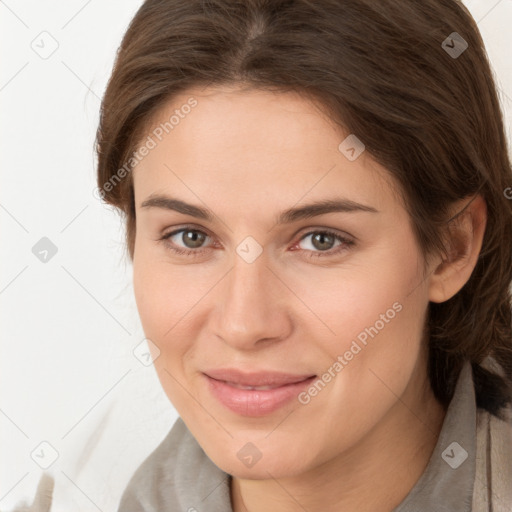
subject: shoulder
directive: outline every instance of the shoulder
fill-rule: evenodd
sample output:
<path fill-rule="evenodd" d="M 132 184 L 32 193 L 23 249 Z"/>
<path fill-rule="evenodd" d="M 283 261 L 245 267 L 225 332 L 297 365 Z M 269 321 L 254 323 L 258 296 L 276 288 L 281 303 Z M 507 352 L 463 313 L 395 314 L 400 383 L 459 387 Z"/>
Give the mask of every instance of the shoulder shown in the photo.
<path fill-rule="evenodd" d="M 159 487 L 170 483 L 174 474 L 174 468 L 170 461 L 175 461 L 178 457 L 180 453 L 180 447 L 184 441 L 187 443 L 186 434 L 186 430 L 182 421 L 178 419 L 164 439 L 161 442 L 144 460 L 136 470 L 129 481 L 122 495 L 119 510 L 126 512 L 146 510 L 156 510 L 155 505 L 161 497 L 159 495 Z M 157 481 L 159 485 L 154 485 Z"/>
<path fill-rule="evenodd" d="M 203 489 L 210 491 L 224 481 L 225 485 L 220 490 L 226 492 L 227 488 L 227 475 L 220 470 L 206 455 L 188 429 L 182 419 L 178 418 L 168 434 L 152 453 L 145 459 L 132 476 L 121 498 L 118 510 L 124 512 L 155 512 L 163 510 L 193 510 Z"/>
<path fill-rule="evenodd" d="M 477 442 L 475 486 L 475 511 L 486 510 L 494 510 L 494 512 L 509 512 L 512 508 L 512 410 L 510 406 L 504 410 L 501 418 L 479 408 L 477 412 Z"/>

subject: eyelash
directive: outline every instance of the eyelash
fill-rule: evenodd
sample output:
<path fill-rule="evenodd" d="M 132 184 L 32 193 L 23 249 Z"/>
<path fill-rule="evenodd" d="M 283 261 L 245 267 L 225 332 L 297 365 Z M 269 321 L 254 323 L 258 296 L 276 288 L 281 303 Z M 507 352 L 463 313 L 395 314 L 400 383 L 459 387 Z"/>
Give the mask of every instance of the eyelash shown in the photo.
<path fill-rule="evenodd" d="M 327 251 L 320 251 L 302 250 L 309 253 L 307 257 L 311 258 L 322 257 L 332 257 L 350 248 L 355 245 L 354 241 L 344 237 L 338 233 L 329 229 L 323 229 L 310 231 L 302 236 L 297 243 L 298 243 L 307 237 L 314 234 L 325 234 L 333 236 L 335 239 L 341 242 L 341 244 L 334 248 Z M 179 233 L 189 231 L 200 233 L 209 236 L 208 234 L 200 230 L 190 226 L 187 226 L 163 235 L 158 241 L 163 242 L 166 246 L 168 248 L 176 254 L 188 256 L 197 256 L 203 252 L 204 252 L 204 248 L 194 249 L 186 249 L 178 247 L 168 241 L 169 238 Z"/>

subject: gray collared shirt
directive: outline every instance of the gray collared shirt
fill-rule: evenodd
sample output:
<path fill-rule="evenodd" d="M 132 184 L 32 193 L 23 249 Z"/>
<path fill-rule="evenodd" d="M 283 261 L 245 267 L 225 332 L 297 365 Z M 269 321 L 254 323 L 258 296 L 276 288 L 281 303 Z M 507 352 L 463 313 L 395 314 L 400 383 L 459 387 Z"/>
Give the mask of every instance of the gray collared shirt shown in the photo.
<path fill-rule="evenodd" d="M 178 418 L 167 436 L 137 469 L 124 492 L 117 512 L 232 512 L 230 497 L 230 476 L 213 464 L 203 451 L 182 420 Z M 400 505 L 393 512 L 471 512 L 476 462 L 476 434 L 477 412 L 471 366 L 467 361 L 460 374 L 453 397 L 448 408 L 438 440 L 425 471 Z"/>

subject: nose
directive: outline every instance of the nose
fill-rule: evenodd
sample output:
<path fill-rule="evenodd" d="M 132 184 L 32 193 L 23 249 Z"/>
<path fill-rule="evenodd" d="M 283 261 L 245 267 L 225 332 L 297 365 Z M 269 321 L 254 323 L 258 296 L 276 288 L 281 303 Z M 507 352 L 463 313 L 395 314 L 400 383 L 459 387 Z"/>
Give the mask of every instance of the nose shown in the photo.
<path fill-rule="evenodd" d="M 213 332 L 227 344 L 239 350 L 253 350 L 284 339 L 289 336 L 292 329 L 292 325 L 288 303 L 291 299 L 286 295 L 287 290 L 275 275 L 275 271 L 270 270 L 265 259 L 262 255 L 250 264 L 236 256 L 232 268 L 218 288 L 218 292 L 215 298 L 217 303 L 213 312 Z"/>

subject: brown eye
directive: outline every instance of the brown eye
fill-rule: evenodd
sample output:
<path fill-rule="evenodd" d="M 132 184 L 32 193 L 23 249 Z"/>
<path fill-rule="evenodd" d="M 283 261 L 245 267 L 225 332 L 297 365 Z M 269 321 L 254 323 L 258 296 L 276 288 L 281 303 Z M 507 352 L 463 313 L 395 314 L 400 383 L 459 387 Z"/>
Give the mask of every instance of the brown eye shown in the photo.
<path fill-rule="evenodd" d="M 335 237 L 327 233 L 316 233 L 312 238 L 312 245 L 316 248 L 320 250 L 328 250 L 332 248 L 335 242 Z"/>
<path fill-rule="evenodd" d="M 327 251 L 333 248 L 338 240 L 339 241 L 344 242 L 345 240 L 338 235 L 329 232 L 323 231 L 315 231 L 307 234 L 301 239 L 301 243 L 309 238 L 310 240 L 308 244 L 311 247 L 302 247 L 308 250 Z"/>
<path fill-rule="evenodd" d="M 168 248 L 179 254 L 196 254 L 206 249 L 204 246 L 206 239 L 210 237 L 205 233 L 196 229 L 188 228 L 183 228 L 164 235 L 159 240 L 165 243 Z"/>
<path fill-rule="evenodd" d="M 319 230 L 315 231 L 312 231 L 303 236 L 298 245 L 306 244 L 300 248 L 306 251 L 308 257 L 324 257 L 333 256 L 354 246 L 354 241 L 335 232 L 324 230 Z M 305 243 L 308 239 L 310 240 L 306 243 Z"/>
<path fill-rule="evenodd" d="M 198 231 L 188 230 L 183 230 L 181 239 L 184 244 L 187 248 L 196 248 L 200 247 L 204 242 L 206 238 L 205 234 Z"/>

